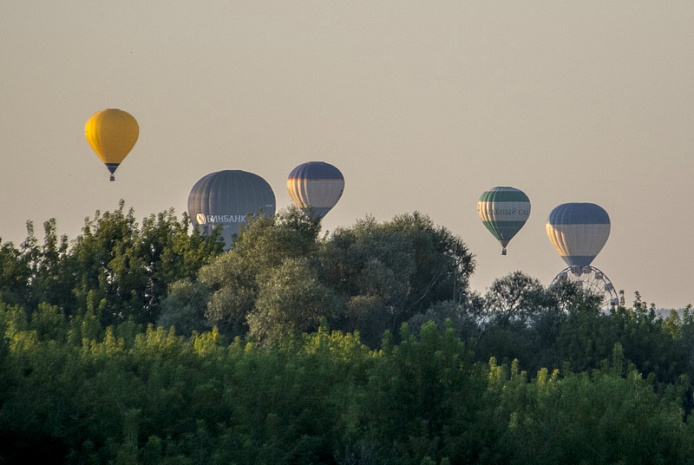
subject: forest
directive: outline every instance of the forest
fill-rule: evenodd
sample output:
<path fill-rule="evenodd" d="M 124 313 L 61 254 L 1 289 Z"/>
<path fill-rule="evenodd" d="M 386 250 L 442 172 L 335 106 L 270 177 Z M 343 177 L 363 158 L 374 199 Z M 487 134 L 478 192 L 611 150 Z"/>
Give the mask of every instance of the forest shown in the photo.
<path fill-rule="evenodd" d="M 0 463 L 81 464 L 337 464 L 341 465 L 564 464 L 694 464 L 693 388 L 694 370 L 694 312 L 689 308 L 663 316 L 638 294 L 607 310 L 598 297 L 568 283 L 549 288 L 520 270 L 496 279 L 483 295 L 469 289 L 476 260 L 463 241 L 419 212 L 404 214 L 382 223 L 370 217 L 326 234 L 318 221 L 292 207 L 273 216 L 252 218 L 226 252 L 218 230 L 206 236 L 195 232 L 185 212 L 180 219 L 172 209 L 139 219 L 122 201 L 115 210 L 88 217 L 77 239 L 58 235 L 55 219 L 44 222 L 41 240 L 30 222 L 22 244 L 0 243 Z"/>

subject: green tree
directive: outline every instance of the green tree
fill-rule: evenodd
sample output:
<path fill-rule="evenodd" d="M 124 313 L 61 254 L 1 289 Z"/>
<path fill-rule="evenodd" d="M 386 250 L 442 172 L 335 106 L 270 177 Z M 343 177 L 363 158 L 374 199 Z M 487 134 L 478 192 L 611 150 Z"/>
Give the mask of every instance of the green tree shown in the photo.
<path fill-rule="evenodd" d="M 480 365 L 475 365 L 472 353 L 456 335 L 449 322 L 441 333 L 432 321 L 422 326 L 419 337 L 410 333 L 406 325 L 402 327 L 401 344 L 393 345 L 386 337 L 376 364 L 370 371 L 363 404 L 364 425 L 370 433 L 364 446 L 368 446 L 364 452 L 376 455 L 375 463 L 403 463 L 420 464 L 428 457 L 436 463 L 448 457 L 452 463 L 474 463 L 475 453 L 481 446 L 482 435 L 475 435 L 475 429 L 480 426 L 475 412 L 481 409 L 486 380 Z"/>
<path fill-rule="evenodd" d="M 323 245 L 320 256 L 322 269 L 321 274 L 323 281 L 342 298 L 347 309 L 346 319 L 340 327 L 347 331 L 358 330 L 364 334 L 369 333 L 368 327 L 390 330 L 395 333 L 401 324 L 417 314 L 423 313 L 435 303 L 446 301 L 463 302 L 467 299 L 469 291 L 469 278 L 474 268 L 473 258 L 461 240 L 442 227 L 435 227 L 429 218 L 418 213 L 395 217 L 392 221 L 379 224 L 372 218 L 358 221 L 354 227 L 338 229 Z M 376 338 L 363 338 L 370 346 L 378 345 L 379 333 Z"/>
<path fill-rule="evenodd" d="M 621 346 L 617 344 L 608 360 L 603 361 L 601 369 L 588 372 L 575 373 L 541 370 L 533 380 L 528 381 L 526 373 L 518 371 L 517 364 L 512 367 L 500 393 L 498 413 L 507 419 L 507 429 L 499 438 L 499 448 L 507 457 L 507 463 L 555 464 L 560 463 L 637 463 L 641 464 L 664 463 L 689 463 L 691 429 L 681 421 L 680 388 L 674 386 L 663 396 L 656 394 L 651 385 L 625 359 Z"/>
<path fill-rule="evenodd" d="M 86 220 L 80 236 L 69 246 L 66 238 L 57 239 L 54 219 L 45 223 L 46 234 L 43 246 L 30 234 L 23 247 L 23 255 L 31 270 L 30 291 L 32 308 L 44 301 L 57 306 L 72 315 L 80 314 L 91 308 L 98 312 L 105 326 L 131 318 L 140 323 L 152 323 L 158 318 L 160 301 L 173 281 L 195 276 L 199 268 L 223 250 L 218 235 L 202 236 L 196 232 L 189 234 L 190 222 L 185 214 L 180 222 L 171 210 L 144 219 L 142 227 L 137 224 L 132 208 L 126 213 L 123 200 L 116 211 L 103 213 L 97 212 L 94 218 Z"/>
<path fill-rule="evenodd" d="M 254 308 L 247 316 L 250 335 L 260 340 L 272 339 L 276 340 L 289 335 L 317 331 L 321 320 L 334 321 L 339 307 L 339 302 L 330 289 L 319 282 L 316 269 L 311 267 L 306 257 L 285 259 L 281 265 L 261 274 L 257 300 Z"/>
<path fill-rule="evenodd" d="M 231 249 L 218 257 L 200 270 L 197 280 L 211 292 L 206 312 L 206 316 L 210 323 L 218 326 L 231 335 L 242 335 L 248 332 L 248 315 L 255 310 L 260 288 L 266 277 L 272 275 L 274 269 L 281 267 L 285 260 L 306 258 L 305 266 L 315 267 L 320 225 L 318 220 L 304 215 L 295 207 L 271 217 L 260 217 L 250 218 L 246 226 L 236 238 Z M 295 281 L 290 280 L 284 284 L 289 284 Z M 267 303 L 265 310 L 269 308 Z"/>
<path fill-rule="evenodd" d="M 564 355 L 564 362 L 568 364 L 573 372 L 581 372 L 592 369 L 597 368 L 602 360 L 608 359 L 612 349 L 617 340 L 610 326 L 610 316 L 602 312 L 599 306 L 595 306 L 590 302 L 580 301 L 569 308 L 566 319 L 560 330 L 558 342 Z"/>
<path fill-rule="evenodd" d="M 10 242 L 2 243 L 0 240 L 0 301 L 12 305 L 18 305 L 26 303 L 26 297 L 29 293 L 28 289 L 31 275 L 31 268 L 24 255 Z"/>
<path fill-rule="evenodd" d="M 513 323 L 524 325 L 540 312 L 545 311 L 550 308 L 556 307 L 557 303 L 537 279 L 531 277 L 517 270 L 502 278 L 495 280 L 490 287 L 485 297 L 484 315 L 489 324 L 501 326 L 507 326 Z"/>
<path fill-rule="evenodd" d="M 425 312 L 414 316 L 408 321 L 408 326 L 414 334 L 418 334 L 422 327 L 428 322 L 434 322 L 441 332 L 448 324 L 462 340 L 476 339 L 479 334 L 478 320 L 474 317 L 479 313 L 471 310 L 469 306 L 465 307 L 461 304 L 450 301 L 436 303 Z"/>
<path fill-rule="evenodd" d="M 516 271 L 493 282 L 485 296 L 478 317 L 480 331 L 476 338 L 475 350 L 480 361 L 494 357 L 506 364 L 518 358 L 524 367 L 533 367 L 532 363 L 540 356 L 541 360 L 545 350 L 553 350 L 551 341 L 557 336 L 552 333 L 557 331 L 550 323 L 556 323 L 551 317 L 557 317 L 556 301 L 550 293 L 543 287 L 539 281 L 519 271 Z"/>
<path fill-rule="evenodd" d="M 23 244 L 23 255 L 31 270 L 31 275 L 25 299 L 25 303 L 28 309 L 33 309 L 42 302 L 46 302 L 64 309 L 68 308 L 74 297 L 72 293 L 74 280 L 68 271 L 66 260 L 68 256 L 68 240 L 66 235 L 58 237 L 56 221 L 52 219 L 44 222 L 44 239 L 43 244 L 39 245 L 38 240 L 34 237 L 33 226 L 30 221 L 27 225 L 28 236 Z"/>
<path fill-rule="evenodd" d="M 156 324 L 165 327 L 175 327 L 180 334 L 190 335 L 194 331 L 200 331 L 209 330 L 211 325 L 205 316 L 210 295 L 210 291 L 204 284 L 188 279 L 182 279 L 172 283 L 169 288 L 167 296 L 161 302 L 161 312 Z"/>

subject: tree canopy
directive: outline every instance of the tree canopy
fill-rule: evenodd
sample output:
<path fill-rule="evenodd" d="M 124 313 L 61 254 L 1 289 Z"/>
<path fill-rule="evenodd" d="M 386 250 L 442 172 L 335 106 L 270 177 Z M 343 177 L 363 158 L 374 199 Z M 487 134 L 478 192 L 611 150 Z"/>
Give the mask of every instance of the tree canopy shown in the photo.
<path fill-rule="evenodd" d="M 692 384 L 694 373 L 694 314 L 689 308 L 663 316 L 637 294 L 632 304 L 603 309 L 599 298 L 567 282 L 550 288 L 520 271 L 497 278 L 482 296 L 468 287 L 476 261 L 461 239 L 416 211 L 381 223 L 370 217 L 322 236 L 320 221 L 292 208 L 270 217 L 252 218 L 225 252 L 217 230 L 206 236 L 192 231 L 186 214 L 180 219 L 170 210 L 138 220 L 121 202 L 118 209 L 86 219 L 81 235 L 72 241 L 58 235 L 55 220 L 44 222 L 44 240 L 39 242 L 30 223 L 27 238 L 19 247 L 0 241 L 0 463 L 174 463 L 361 464 L 692 463 Z"/>

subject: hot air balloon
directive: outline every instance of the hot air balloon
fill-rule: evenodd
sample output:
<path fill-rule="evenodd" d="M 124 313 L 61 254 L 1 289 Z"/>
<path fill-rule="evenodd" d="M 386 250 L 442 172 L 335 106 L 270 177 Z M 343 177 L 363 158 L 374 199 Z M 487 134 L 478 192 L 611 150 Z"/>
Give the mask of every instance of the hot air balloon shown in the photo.
<path fill-rule="evenodd" d="M 126 112 L 118 109 L 106 109 L 96 113 L 90 117 L 85 126 L 85 137 L 92 148 L 111 173 L 110 180 L 114 182 L 114 174 L 119 165 L 133 148 L 139 136 L 139 125 L 133 116 Z"/>
<path fill-rule="evenodd" d="M 610 217 L 602 207 L 592 203 L 565 203 L 554 208 L 550 214 L 546 226 L 546 231 L 551 244 L 567 264 L 572 268 L 577 268 L 589 267 L 592 261 L 605 245 L 610 233 Z"/>
<path fill-rule="evenodd" d="M 495 187 L 481 194 L 477 206 L 478 214 L 484 225 L 500 243 L 502 247 L 502 255 L 506 255 L 506 248 L 511 239 L 516 235 L 526 222 L 530 214 L 531 204 L 526 194 L 520 190 L 512 187 Z"/>
<path fill-rule="evenodd" d="M 275 196 L 269 184 L 261 177 L 255 174 L 239 170 L 223 170 L 206 175 L 196 182 L 191 191 L 188 198 L 188 212 L 194 227 L 202 232 L 206 232 L 218 225 L 222 225 L 222 236 L 225 241 L 225 248 L 230 249 L 234 235 L 239 233 L 240 229 L 247 221 L 247 215 L 259 215 L 272 216 L 276 212 Z"/>
<path fill-rule="evenodd" d="M 287 180 L 287 186 L 289 194 L 294 204 L 305 213 L 320 218 L 324 217 L 334 206 L 340 198 L 344 189 L 344 178 L 341 172 L 333 165 L 323 162 L 312 161 L 300 165 L 294 168 L 290 173 Z"/>
<path fill-rule="evenodd" d="M 545 228 L 549 239 L 554 248 L 569 266 L 555 277 L 550 287 L 566 281 L 573 282 L 585 290 L 602 297 L 604 306 L 614 307 L 620 303 L 615 287 L 606 275 L 600 270 L 590 264 L 601 250 L 609 237 L 610 229 L 610 218 L 606 211 L 600 206 L 590 203 L 567 203 L 557 206 L 550 214 Z"/>

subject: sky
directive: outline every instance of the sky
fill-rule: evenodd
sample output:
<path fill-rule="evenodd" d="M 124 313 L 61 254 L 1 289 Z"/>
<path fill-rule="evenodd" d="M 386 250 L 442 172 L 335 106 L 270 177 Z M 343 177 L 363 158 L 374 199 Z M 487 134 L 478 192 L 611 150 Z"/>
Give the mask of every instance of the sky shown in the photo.
<path fill-rule="evenodd" d="M 59 233 L 75 239 L 89 216 L 116 209 L 121 198 L 139 219 L 173 208 L 179 216 L 186 210 L 189 191 L 201 176 L 227 168 L 258 173 L 274 188 L 278 211 L 292 204 L 286 189 L 287 174 L 300 163 L 323 160 L 341 169 L 346 181 L 343 197 L 322 223 L 327 233 L 370 216 L 382 222 L 416 210 L 462 239 L 477 260 L 470 286 L 483 294 L 493 281 L 519 270 L 547 285 L 566 265 L 548 242 L 544 225 L 552 208 L 566 202 L 593 202 L 605 208 L 612 221 L 611 235 L 594 263 L 632 303 L 635 292 L 660 308 L 680 308 L 694 301 L 694 242 L 694 181 L 694 1 L 616 1 L 314 0 L 232 0 L 6 1 L 0 2 L 0 238 L 18 245 L 26 238 L 26 221 L 32 221 L 41 240 L 43 222 L 55 218 Z M 132 114 L 140 124 L 140 139 L 109 183 L 108 172 L 84 139 L 84 124 L 92 114 L 106 108 L 119 108 Z M 527 224 L 510 243 L 507 256 L 476 215 L 477 199 L 493 186 L 513 186 L 526 192 L 533 206 Z"/>

